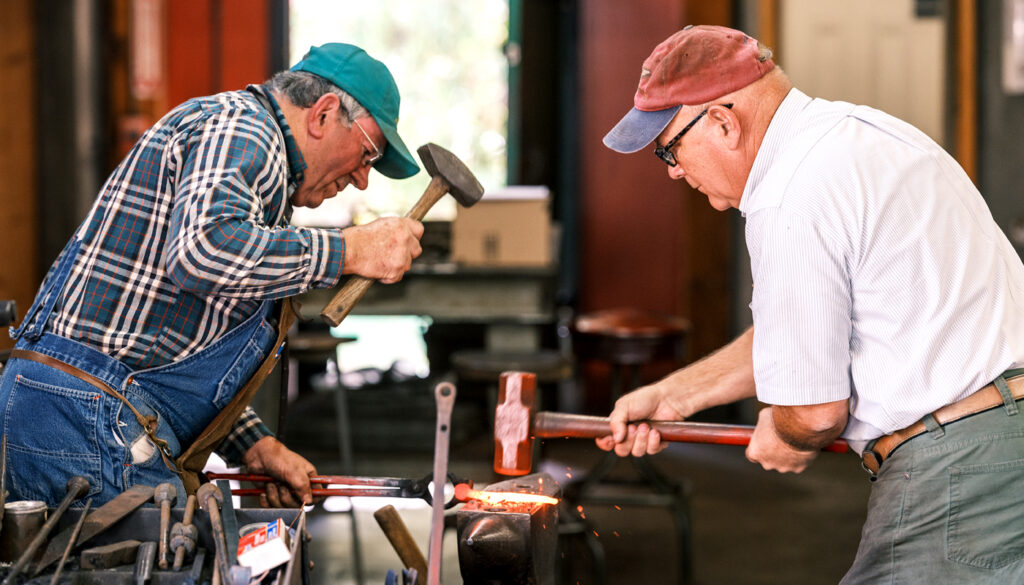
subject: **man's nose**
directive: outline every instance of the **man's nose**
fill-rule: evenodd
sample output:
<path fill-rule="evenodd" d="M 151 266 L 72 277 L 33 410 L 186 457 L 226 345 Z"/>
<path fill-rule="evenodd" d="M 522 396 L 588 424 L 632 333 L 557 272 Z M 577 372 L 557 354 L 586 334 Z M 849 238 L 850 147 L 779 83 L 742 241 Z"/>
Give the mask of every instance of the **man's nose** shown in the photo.
<path fill-rule="evenodd" d="M 675 166 L 667 166 L 667 172 L 670 178 L 674 180 L 684 179 L 686 174 L 681 165 L 677 163 Z"/>
<path fill-rule="evenodd" d="M 367 188 L 369 179 L 368 178 L 371 166 L 364 166 L 351 173 L 351 175 L 354 184 L 357 189 L 364 190 Z"/>

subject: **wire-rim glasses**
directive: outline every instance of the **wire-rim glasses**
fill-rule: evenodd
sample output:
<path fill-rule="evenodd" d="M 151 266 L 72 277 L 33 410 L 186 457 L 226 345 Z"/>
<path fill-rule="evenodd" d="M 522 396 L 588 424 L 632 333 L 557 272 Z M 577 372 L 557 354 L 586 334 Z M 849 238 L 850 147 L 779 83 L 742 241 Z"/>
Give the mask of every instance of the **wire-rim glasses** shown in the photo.
<path fill-rule="evenodd" d="M 371 166 L 381 159 L 383 155 L 382 151 L 380 150 L 359 123 L 357 119 L 352 121 L 356 125 L 373 148 L 373 153 L 371 154 L 369 150 L 364 148 L 363 167 Z"/>

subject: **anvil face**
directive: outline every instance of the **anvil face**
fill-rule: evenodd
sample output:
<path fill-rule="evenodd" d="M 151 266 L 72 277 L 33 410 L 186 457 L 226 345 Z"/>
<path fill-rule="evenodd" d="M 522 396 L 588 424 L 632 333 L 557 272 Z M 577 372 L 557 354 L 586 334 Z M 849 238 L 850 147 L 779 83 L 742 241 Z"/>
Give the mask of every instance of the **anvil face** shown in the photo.
<path fill-rule="evenodd" d="M 557 504 L 519 504 L 497 505 L 474 501 L 466 503 L 457 513 L 459 559 L 461 572 L 465 585 L 489 584 L 534 585 L 553 585 L 555 578 L 555 564 L 558 540 L 558 523 Z M 483 490 L 490 492 L 525 492 L 560 498 L 560 488 L 549 475 L 541 473 L 492 484 Z"/>

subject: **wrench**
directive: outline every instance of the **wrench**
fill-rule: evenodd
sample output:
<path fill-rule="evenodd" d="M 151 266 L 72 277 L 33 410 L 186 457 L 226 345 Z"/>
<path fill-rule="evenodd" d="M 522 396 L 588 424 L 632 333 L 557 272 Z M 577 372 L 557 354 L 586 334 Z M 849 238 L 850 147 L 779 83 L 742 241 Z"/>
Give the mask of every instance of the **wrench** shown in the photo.
<path fill-rule="evenodd" d="M 456 394 L 456 387 L 448 382 L 442 382 L 435 387 L 435 395 L 437 414 L 433 476 L 433 494 L 431 531 L 429 540 L 427 585 L 440 585 L 445 502 L 444 491 L 447 474 L 450 436 L 450 421 Z"/>

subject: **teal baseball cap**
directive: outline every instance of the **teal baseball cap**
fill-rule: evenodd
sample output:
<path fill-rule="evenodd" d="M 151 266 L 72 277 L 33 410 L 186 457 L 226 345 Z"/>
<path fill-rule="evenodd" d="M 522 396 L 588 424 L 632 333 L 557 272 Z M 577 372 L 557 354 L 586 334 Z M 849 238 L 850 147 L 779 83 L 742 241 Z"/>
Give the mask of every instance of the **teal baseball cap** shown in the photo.
<path fill-rule="evenodd" d="M 419 171 L 419 166 L 398 134 L 397 125 L 399 117 L 400 94 L 393 77 L 385 65 L 367 54 L 363 49 L 353 45 L 341 43 L 330 43 L 312 47 L 303 59 L 292 67 L 291 71 L 305 71 L 327 79 L 349 94 L 367 109 L 378 125 L 387 141 L 383 156 L 373 167 L 387 177 L 398 179 L 410 177 Z"/>

